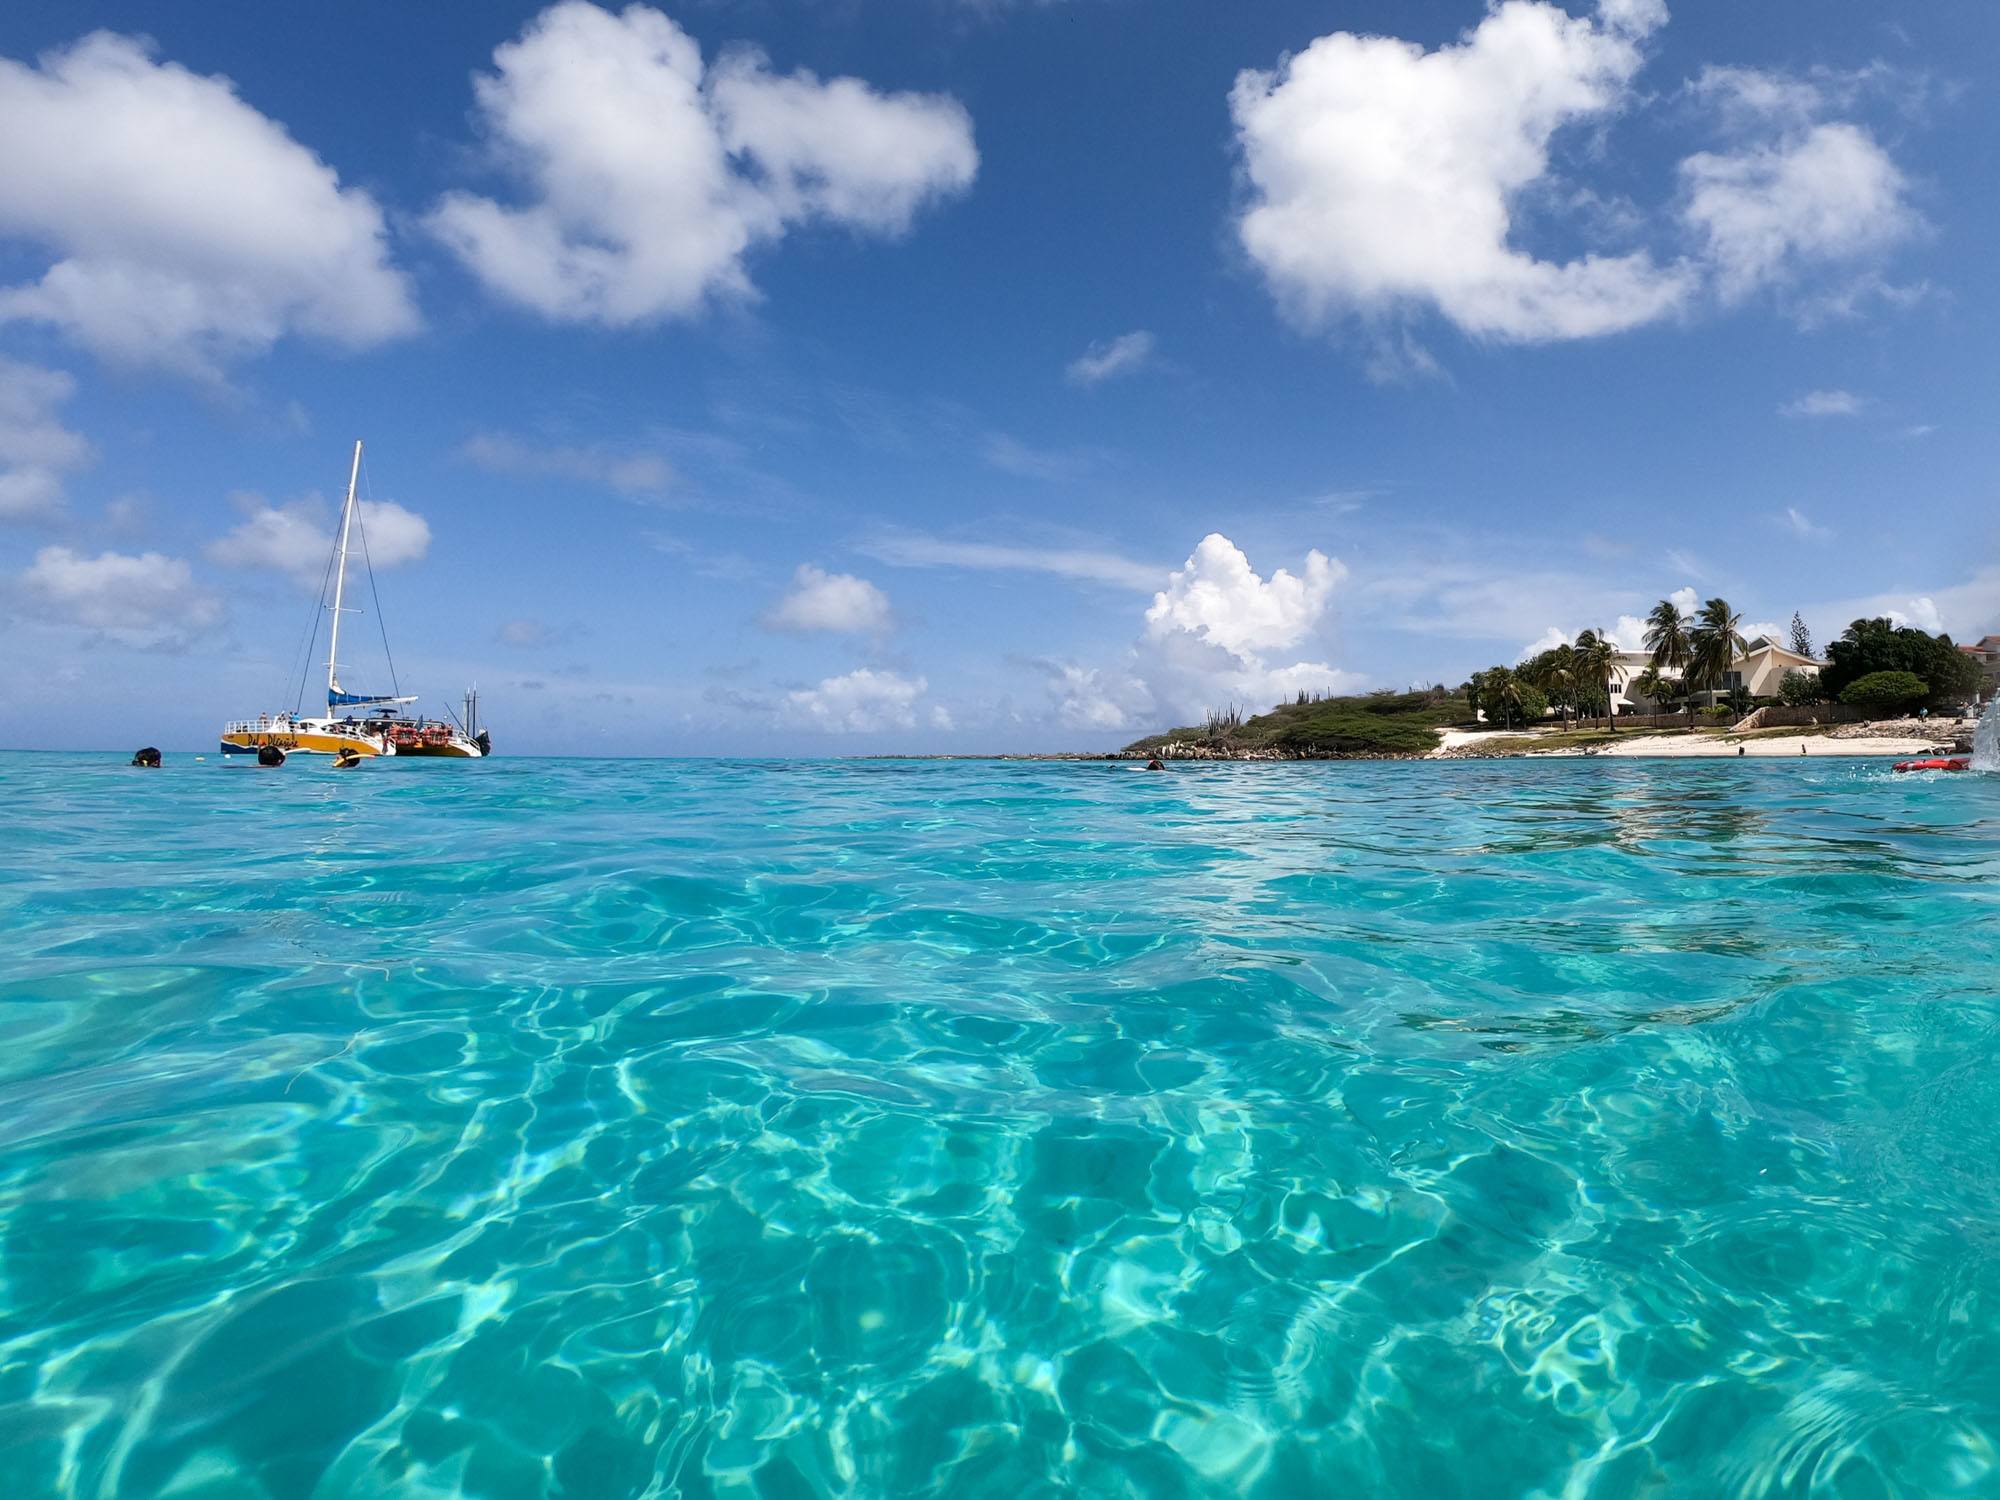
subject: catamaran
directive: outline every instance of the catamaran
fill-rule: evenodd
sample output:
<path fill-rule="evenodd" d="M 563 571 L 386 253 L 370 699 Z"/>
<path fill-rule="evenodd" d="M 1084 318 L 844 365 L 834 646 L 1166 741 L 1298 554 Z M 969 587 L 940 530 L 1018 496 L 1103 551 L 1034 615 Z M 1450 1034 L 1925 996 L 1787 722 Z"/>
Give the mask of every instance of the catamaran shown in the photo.
<path fill-rule="evenodd" d="M 219 746 L 223 755 L 254 754 L 268 744 L 286 752 L 479 758 L 492 754 L 490 735 L 479 722 L 477 689 L 466 691 L 462 720 L 447 722 L 404 712 L 417 701 L 416 696 L 355 693 L 341 687 L 339 653 L 342 615 L 361 611 L 344 606 L 345 579 L 356 512 L 356 494 L 363 445 L 357 440 L 333 558 L 330 639 L 327 661 L 327 709 L 324 717 L 294 710 L 226 724 Z M 327 607 L 324 588 L 316 609 Z"/>

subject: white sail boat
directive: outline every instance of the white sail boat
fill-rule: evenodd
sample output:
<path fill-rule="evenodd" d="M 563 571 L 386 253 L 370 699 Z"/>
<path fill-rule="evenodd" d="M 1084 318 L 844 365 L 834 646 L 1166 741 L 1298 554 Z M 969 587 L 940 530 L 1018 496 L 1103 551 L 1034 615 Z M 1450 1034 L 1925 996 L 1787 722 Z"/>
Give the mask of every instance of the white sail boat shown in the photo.
<path fill-rule="evenodd" d="M 481 758 L 491 754 L 491 738 L 477 721 L 477 690 L 466 693 L 464 721 L 455 724 L 405 713 L 418 700 L 413 696 L 354 693 L 343 688 L 339 679 L 339 651 L 342 614 L 359 612 L 343 605 L 362 449 L 357 440 L 336 543 L 327 664 L 327 710 L 323 716 L 294 711 L 227 723 L 219 745 L 223 755 L 254 754 L 268 744 L 286 752 L 338 754 L 348 750 L 363 756 L 383 755 Z"/>

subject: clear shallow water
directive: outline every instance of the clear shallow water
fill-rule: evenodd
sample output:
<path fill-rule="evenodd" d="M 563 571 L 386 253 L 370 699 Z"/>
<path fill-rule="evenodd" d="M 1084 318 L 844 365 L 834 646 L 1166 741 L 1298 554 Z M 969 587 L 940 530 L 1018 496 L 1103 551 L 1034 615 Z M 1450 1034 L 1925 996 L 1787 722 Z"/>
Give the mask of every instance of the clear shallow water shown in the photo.
<path fill-rule="evenodd" d="M 0 1494 L 222 1497 L 758 1495 L 1995 1495 L 2000 1485 L 2000 777 L 1892 777 L 1880 762 L 1212 766 L 1150 776 L 1100 764 L 495 762 L 458 765 L 123 768 L 114 757 L 0 755 Z"/>

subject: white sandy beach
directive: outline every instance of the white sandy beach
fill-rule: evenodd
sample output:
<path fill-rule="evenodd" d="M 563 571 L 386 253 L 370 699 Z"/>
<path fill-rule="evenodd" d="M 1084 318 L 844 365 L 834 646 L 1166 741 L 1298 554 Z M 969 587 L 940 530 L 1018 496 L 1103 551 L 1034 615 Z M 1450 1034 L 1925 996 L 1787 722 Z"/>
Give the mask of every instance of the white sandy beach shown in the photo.
<path fill-rule="evenodd" d="M 1839 738 L 1823 734 L 1754 737 L 1692 736 L 1635 731 L 1599 746 L 1522 750 L 1519 754 L 1539 757 L 1740 758 L 1800 757 L 1802 745 L 1807 757 L 1882 757 L 1907 758 L 1928 754 L 1950 738 L 1950 730 L 1941 724 L 1942 735 L 1867 735 Z M 1518 740 L 1532 736 L 1521 731 L 1481 730 L 1449 730 L 1442 732 L 1440 748 L 1427 758 L 1458 758 L 1493 740 Z"/>

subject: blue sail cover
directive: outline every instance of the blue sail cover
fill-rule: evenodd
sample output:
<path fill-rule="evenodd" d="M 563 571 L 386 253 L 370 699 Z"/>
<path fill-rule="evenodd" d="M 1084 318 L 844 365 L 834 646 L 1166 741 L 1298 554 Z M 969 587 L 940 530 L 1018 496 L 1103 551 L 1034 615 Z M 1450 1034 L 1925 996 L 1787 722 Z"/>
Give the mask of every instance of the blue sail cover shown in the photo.
<path fill-rule="evenodd" d="M 329 708 L 384 703 L 394 701 L 390 697 L 382 695 L 366 695 L 344 692 L 329 691 L 327 698 Z"/>

